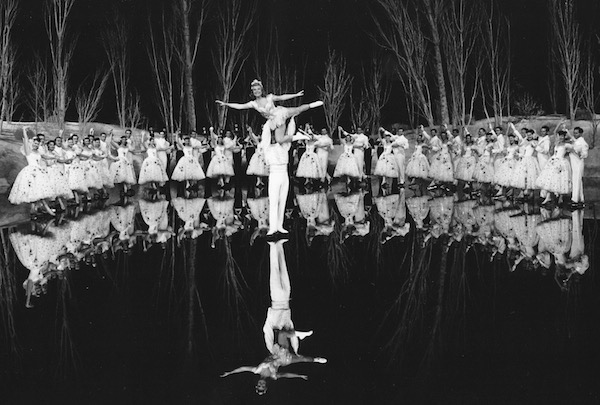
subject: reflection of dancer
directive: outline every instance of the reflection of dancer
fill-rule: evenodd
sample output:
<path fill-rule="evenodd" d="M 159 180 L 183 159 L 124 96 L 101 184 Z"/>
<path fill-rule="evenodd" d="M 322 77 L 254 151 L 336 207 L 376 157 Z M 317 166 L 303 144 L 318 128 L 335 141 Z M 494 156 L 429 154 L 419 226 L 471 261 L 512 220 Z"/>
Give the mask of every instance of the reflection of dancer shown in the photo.
<path fill-rule="evenodd" d="M 583 206 L 584 202 L 583 188 L 582 179 L 584 171 L 584 161 L 588 156 L 589 147 L 583 136 L 583 129 L 579 127 L 573 129 L 573 135 L 575 139 L 572 146 L 568 146 L 570 160 L 572 172 L 572 204 L 579 207 Z"/>
<path fill-rule="evenodd" d="M 255 100 L 242 104 L 225 102 L 218 100 L 216 101 L 219 105 L 239 110 L 254 109 L 266 118 L 267 121 L 263 128 L 263 138 L 270 138 L 270 131 L 275 131 L 275 139 L 277 143 L 282 144 L 289 143 L 292 137 L 287 137 L 285 133 L 285 124 L 286 120 L 311 108 L 315 108 L 323 105 L 323 101 L 317 101 L 309 104 L 305 104 L 292 108 L 280 106 L 275 106 L 275 102 L 284 101 L 303 96 L 305 92 L 301 91 L 295 94 L 287 94 L 281 95 L 265 94 L 264 88 L 262 84 L 259 80 L 254 80 L 251 84 L 251 89 Z"/>
<path fill-rule="evenodd" d="M 271 354 L 256 367 L 248 366 L 240 367 L 232 371 L 224 373 L 221 377 L 243 372 L 251 372 L 260 376 L 256 386 L 256 392 L 260 395 L 267 393 L 267 379 L 294 378 L 308 379 L 306 375 L 290 373 L 279 373 L 279 368 L 296 363 L 304 362 L 327 363 L 325 358 L 316 358 L 298 355 L 299 340 L 311 335 L 312 331 L 306 332 L 295 331 L 291 318 L 291 311 L 289 307 L 290 293 L 291 289 L 283 247 L 284 239 L 276 242 L 269 242 L 270 256 L 270 281 L 271 307 L 267 310 L 267 315 L 263 329 L 266 347 Z"/>

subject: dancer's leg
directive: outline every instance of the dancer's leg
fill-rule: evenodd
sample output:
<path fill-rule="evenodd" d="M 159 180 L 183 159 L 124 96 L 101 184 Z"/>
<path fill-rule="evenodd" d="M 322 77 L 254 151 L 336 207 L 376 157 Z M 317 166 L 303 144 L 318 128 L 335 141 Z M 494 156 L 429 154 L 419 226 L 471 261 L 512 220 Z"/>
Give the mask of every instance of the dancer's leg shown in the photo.
<path fill-rule="evenodd" d="M 277 232 L 279 216 L 279 199 L 281 184 L 281 178 L 280 173 L 272 172 L 269 175 L 268 187 L 269 205 L 269 228 L 268 235 L 272 235 Z"/>
<path fill-rule="evenodd" d="M 288 231 L 283 228 L 283 223 L 285 216 L 285 210 L 289 188 L 289 178 L 286 172 L 282 177 L 279 192 L 278 220 L 277 230 L 282 233 L 288 233 Z"/>

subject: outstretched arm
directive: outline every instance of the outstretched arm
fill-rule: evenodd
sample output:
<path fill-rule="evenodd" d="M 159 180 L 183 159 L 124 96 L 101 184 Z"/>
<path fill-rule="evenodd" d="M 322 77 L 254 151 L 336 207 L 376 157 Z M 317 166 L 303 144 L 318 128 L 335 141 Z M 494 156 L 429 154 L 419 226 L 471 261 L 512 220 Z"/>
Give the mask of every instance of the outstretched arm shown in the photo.
<path fill-rule="evenodd" d="M 298 97 L 300 97 L 304 95 L 304 91 L 303 90 L 299 92 L 294 94 L 293 94 L 273 95 L 273 101 L 284 101 Z"/>
<path fill-rule="evenodd" d="M 240 367 L 231 371 L 223 373 L 221 376 L 221 377 L 225 377 L 230 375 L 244 372 L 253 372 L 257 369 L 255 367 L 247 366 L 243 366 L 241 367 Z"/>
<path fill-rule="evenodd" d="M 238 103 L 234 103 L 224 102 L 216 99 L 216 103 L 221 106 L 226 107 L 232 108 L 238 110 L 242 110 L 249 109 L 253 108 L 253 103 L 249 102 L 242 104 Z"/>

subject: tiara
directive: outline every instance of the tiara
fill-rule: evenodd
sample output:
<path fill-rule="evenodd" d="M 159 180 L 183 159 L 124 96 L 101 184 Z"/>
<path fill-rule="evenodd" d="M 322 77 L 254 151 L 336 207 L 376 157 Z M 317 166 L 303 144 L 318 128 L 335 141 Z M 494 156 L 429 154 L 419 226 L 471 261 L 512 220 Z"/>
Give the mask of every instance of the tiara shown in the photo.
<path fill-rule="evenodd" d="M 251 86 L 258 85 L 263 86 L 261 81 L 257 79 L 255 79 L 251 82 Z"/>

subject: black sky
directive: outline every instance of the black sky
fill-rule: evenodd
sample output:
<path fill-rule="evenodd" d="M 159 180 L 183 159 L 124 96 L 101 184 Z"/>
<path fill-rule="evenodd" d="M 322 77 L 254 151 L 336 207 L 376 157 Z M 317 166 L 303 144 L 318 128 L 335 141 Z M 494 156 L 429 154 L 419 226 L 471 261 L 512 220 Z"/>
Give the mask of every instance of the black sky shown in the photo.
<path fill-rule="evenodd" d="M 349 58 L 351 69 L 355 70 L 362 58 L 367 57 L 374 46 L 367 33 L 373 27 L 368 13 L 371 0 L 259 0 L 260 25 L 275 23 L 278 29 L 282 53 L 291 62 L 300 61 L 305 53 L 309 57 L 305 85 L 308 100 L 317 96 L 317 87 L 322 82 L 324 62 L 328 46 L 343 51 Z M 73 31 L 78 33 L 79 40 L 72 68 L 72 83 L 74 87 L 100 64 L 106 64 L 99 33 L 109 17 L 109 11 L 114 5 L 127 14 L 135 35 L 132 51 L 133 65 L 133 84 L 143 96 L 144 108 L 151 122 L 159 120 L 152 106 L 151 74 L 145 53 L 146 23 L 145 13 L 148 9 L 170 1 L 166 0 L 77 0 L 72 13 Z M 513 66 L 512 75 L 513 90 L 530 93 L 547 107 L 548 103 L 546 86 L 547 42 L 547 22 L 545 0 L 500 0 L 501 8 L 510 18 L 512 29 Z M 15 37 L 20 47 L 21 64 L 28 64 L 34 56 L 34 51 L 47 52 L 47 40 L 43 20 L 43 1 L 23 1 Z M 209 49 L 211 32 L 209 27 L 204 38 L 196 74 L 198 97 L 202 98 L 212 79 Z M 388 106 L 384 110 L 384 122 L 401 121 L 406 114 L 402 105 L 404 97 L 396 85 Z M 598 0 L 579 0 L 578 5 L 583 18 L 593 18 L 598 10 Z M 109 88 L 100 120 L 114 123 L 115 119 L 111 100 L 112 92 Z M 74 119 L 72 107 L 68 118 Z"/>

